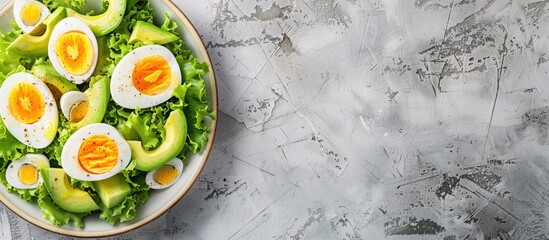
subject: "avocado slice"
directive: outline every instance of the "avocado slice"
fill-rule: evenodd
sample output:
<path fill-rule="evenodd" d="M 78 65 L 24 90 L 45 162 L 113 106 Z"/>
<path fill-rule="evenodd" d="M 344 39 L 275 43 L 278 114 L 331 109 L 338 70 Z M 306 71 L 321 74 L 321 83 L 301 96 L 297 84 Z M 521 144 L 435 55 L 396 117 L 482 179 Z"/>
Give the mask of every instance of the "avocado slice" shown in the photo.
<path fill-rule="evenodd" d="M 172 33 L 166 31 L 150 23 L 142 21 L 137 21 L 135 26 L 130 37 L 129 42 L 131 45 L 137 42 L 141 42 L 144 44 L 164 44 L 178 40 L 179 38 L 178 36 Z"/>
<path fill-rule="evenodd" d="M 41 168 L 40 173 L 44 182 L 45 187 L 53 200 L 58 206 L 67 211 L 77 213 L 86 213 L 100 208 L 98 206 L 91 197 L 88 192 L 83 191 L 70 185 L 67 175 L 63 169 L 59 168 Z"/>
<path fill-rule="evenodd" d="M 78 89 L 76 85 L 63 77 L 59 75 L 52 65 L 48 64 L 34 64 L 31 70 L 32 74 L 46 84 L 52 93 L 57 104 L 57 106 L 60 106 L 59 103 L 61 96 L 65 93 L 71 91 L 77 91 Z"/>
<path fill-rule="evenodd" d="M 48 43 L 52 32 L 56 24 L 64 18 L 65 18 L 67 14 L 65 8 L 59 7 L 52 13 L 40 24 L 32 31 L 19 36 L 19 37 L 8 46 L 7 50 L 12 53 L 25 57 L 40 57 L 48 55 Z"/>
<path fill-rule="evenodd" d="M 107 64 L 107 58 L 109 57 L 110 53 L 110 49 L 107 42 L 108 37 L 106 36 L 100 36 L 102 37 L 97 37 L 98 49 L 98 58 L 97 62 L 96 67 L 92 75 L 92 76 L 96 76 L 101 74 L 101 68 Z"/>
<path fill-rule="evenodd" d="M 185 144 L 187 132 L 187 124 L 185 115 L 181 109 L 178 109 L 171 112 L 164 126 L 165 132 L 165 137 L 159 148 L 149 151 L 144 149 L 140 141 L 128 141 L 132 152 L 132 157 L 136 162 L 136 169 L 144 171 L 150 171 L 159 168 L 177 156 L 182 150 Z"/>
<path fill-rule="evenodd" d="M 74 17 L 79 19 L 86 23 L 97 37 L 105 35 L 111 32 L 118 27 L 122 20 L 126 9 L 126 0 L 108 0 L 108 9 L 104 12 L 98 15 L 92 16 L 84 15 L 77 12 L 71 9 L 67 9 L 67 15 L 70 17 Z"/>
<path fill-rule="evenodd" d="M 118 205 L 130 194 L 131 190 L 129 184 L 125 180 L 124 175 L 118 174 L 112 177 L 102 180 L 94 182 L 95 188 L 100 198 L 107 208 L 111 208 Z"/>
<path fill-rule="evenodd" d="M 95 123 L 100 123 L 102 120 L 107 110 L 107 106 L 110 96 L 109 85 L 110 79 L 106 76 L 101 76 L 99 80 L 94 83 L 90 83 L 90 88 L 85 91 L 84 92 L 88 100 L 89 108 L 88 112 L 84 118 L 80 121 L 75 123 L 70 122 L 70 126 L 73 133 L 74 132 L 83 127 L 90 124 Z"/>

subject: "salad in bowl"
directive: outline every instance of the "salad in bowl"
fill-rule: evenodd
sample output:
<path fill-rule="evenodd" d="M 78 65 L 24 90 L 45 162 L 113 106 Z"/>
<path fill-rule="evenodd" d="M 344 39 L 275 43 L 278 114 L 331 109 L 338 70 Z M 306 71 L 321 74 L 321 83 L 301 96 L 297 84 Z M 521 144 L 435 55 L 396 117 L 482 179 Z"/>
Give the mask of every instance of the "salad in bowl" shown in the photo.
<path fill-rule="evenodd" d="M 6 191 L 31 204 L 37 204 L 44 219 L 56 226 L 70 225 L 76 228 L 84 228 L 83 218 L 90 215 L 113 225 L 134 220 L 153 192 L 183 186 L 177 183 L 196 154 L 200 154 L 211 139 L 215 112 L 212 107 L 212 99 L 207 92 L 205 77 L 211 71 L 208 63 L 200 61 L 186 45 L 175 21 L 166 13 L 163 22 L 154 21 L 158 16 L 148 0 L 103 0 L 101 10 L 86 11 L 86 0 L 15 0 L 12 7 L 13 21 L 11 30 L 0 32 L 0 182 Z"/>

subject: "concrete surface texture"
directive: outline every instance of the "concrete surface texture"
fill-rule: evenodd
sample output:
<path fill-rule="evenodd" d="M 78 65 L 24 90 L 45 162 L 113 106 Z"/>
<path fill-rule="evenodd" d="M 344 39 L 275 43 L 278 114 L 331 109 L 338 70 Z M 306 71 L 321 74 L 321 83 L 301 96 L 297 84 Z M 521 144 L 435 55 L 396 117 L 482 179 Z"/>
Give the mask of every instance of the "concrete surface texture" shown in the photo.
<path fill-rule="evenodd" d="M 196 26 L 208 48 L 217 74 L 220 99 L 219 125 L 215 146 L 205 170 L 191 191 L 164 217 L 146 228 L 112 239 L 447 239 L 549 239 L 549 72 L 549 1 L 529 0 L 320 0 L 179 0 L 177 4 Z M 61 237 L 30 225 L 4 208 L 0 208 L 1 236 L 15 238 L 55 239 Z"/>

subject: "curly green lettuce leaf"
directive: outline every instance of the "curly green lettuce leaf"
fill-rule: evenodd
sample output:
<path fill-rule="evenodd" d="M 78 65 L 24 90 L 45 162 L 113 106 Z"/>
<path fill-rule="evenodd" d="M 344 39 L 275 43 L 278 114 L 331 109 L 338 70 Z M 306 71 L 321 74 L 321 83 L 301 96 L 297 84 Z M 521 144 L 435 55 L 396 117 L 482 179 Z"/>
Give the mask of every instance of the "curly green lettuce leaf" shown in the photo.
<path fill-rule="evenodd" d="M 55 9 L 59 7 L 63 7 L 70 8 L 79 12 L 81 12 L 86 3 L 86 0 L 43 0 L 44 5 L 45 5 L 52 11 Z"/>
<path fill-rule="evenodd" d="M 20 65 L 19 58 L 14 56 L 7 51 L 7 47 L 20 35 L 23 34 L 21 30 L 16 24 L 12 24 L 13 30 L 5 32 L 4 31 L 0 32 L 0 82 L 3 82 L 7 76 L 6 74 L 16 68 Z"/>
<path fill-rule="evenodd" d="M 200 152 L 207 141 L 207 137 L 209 132 L 209 126 L 206 124 L 205 117 L 215 118 L 214 112 L 209 109 L 209 102 L 207 98 L 206 87 L 202 76 L 210 71 L 207 63 L 201 61 L 192 54 L 189 49 L 185 49 L 183 39 L 169 43 L 165 46 L 172 51 L 176 57 L 177 61 L 181 67 L 182 74 L 184 79 L 184 83 L 189 85 L 185 98 L 185 106 L 184 110 L 188 123 L 188 135 L 187 148 L 194 153 Z M 164 30 L 179 35 L 177 31 L 177 25 L 167 14 L 165 20 L 161 27 Z"/>
<path fill-rule="evenodd" d="M 44 218 L 51 222 L 53 224 L 57 226 L 68 225 L 71 221 L 77 227 L 82 228 L 84 225 L 82 218 L 90 214 L 91 213 L 74 213 L 66 211 L 58 206 L 49 195 L 48 191 L 42 185 L 37 188 L 38 192 L 38 204 L 40 208 Z"/>
<path fill-rule="evenodd" d="M 189 125 L 188 130 L 188 136 L 187 147 L 194 153 L 200 152 L 207 141 L 207 137 L 209 132 L 209 127 L 205 122 L 205 117 L 215 118 L 214 113 L 209 110 L 209 101 L 207 100 L 204 82 L 201 78 L 202 74 L 200 73 L 207 71 L 207 65 L 199 63 L 197 59 L 193 57 L 193 59 L 184 63 L 184 71 L 186 71 L 185 75 L 197 74 L 190 78 L 186 78 L 185 83 L 189 85 L 185 99 L 186 106 L 184 110 Z"/>
<path fill-rule="evenodd" d="M 3 122 L 0 119 L 0 167 L 5 168 L 9 162 L 15 159 L 18 159 L 31 150 L 33 150 L 17 140 L 7 129 Z"/>
<path fill-rule="evenodd" d="M 110 103 L 111 110 L 107 114 L 104 121 L 117 127 L 126 140 L 139 140 L 142 142 L 142 146 L 147 150 L 152 150 L 158 147 L 162 142 L 165 136 L 165 131 L 164 126 L 171 111 L 178 109 L 183 109 L 185 105 L 185 97 L 189 84 L 184 84 L 174 88 L 173 98 L 161 105 L 145 109 L 139 109 L 129 112 L 119 107 L 113 102 Z"/>
<path fill-rule="evenodd" d="M 118 106 L 113 102 L 109 103 L 110 110 L 105 117 L 105 122 L 116 127 L 126 140 L 141 140 L 143 145 L 147 149 L 153 149 L 157 147 L 161 141 L 163 128 L 162 121 L 164 117 L 162 117 L 163 112 L 161 108 L 157 108 L 160 112 L 153 113 L 151 109 L 141 110 L 137 109 L 130 112 Z"/>
<path fill-rule="evenodd" d="M 36 60 L 36 58 L 23 58 L 19 56 L 12 54 L 7 51 L 7 47 L 22 33 L 21 29 L 13 22 L 11 25 L 13 29 L 10 31 L 0 31 L 0 85 L 10 75 L 14 73 L 24 71 L 32 66 Z"/>
<path fill-rule="evenodd" d="M 143 145 L 146 149 L 150 149 L 154 148 L 159 145 L 161 141 L 159 137 L 156 133 L 161 127 L 153 123 L 153 117 L 157 115 L 145 114 L 140 115 L 138 110 L 134 112 L 132 112 L 128 118 L 128 122 L 137 133 L 142 141 Z"/>
<path fill-rule="evenodd" d="M 79 180 L 72 178 L 69 177 L 69 181 L 71 185 L 82 190 L 87 191 L 91 194 L 90 195 L 94 196 L 96 191 L 95 186 L 92 181 L 85 181 Z"/>
<path fill-rule="evenodd" d="M 50 164 L 54 167 L 61 167 L 61 155 L 63 147 L 72 133 L 68 120 L 61 114 L 58 115 L 59 123 L 57 131 L 57 137 L 49 146 L 42 150 L 43 154 L 47 156 L 50 160 Z"/>

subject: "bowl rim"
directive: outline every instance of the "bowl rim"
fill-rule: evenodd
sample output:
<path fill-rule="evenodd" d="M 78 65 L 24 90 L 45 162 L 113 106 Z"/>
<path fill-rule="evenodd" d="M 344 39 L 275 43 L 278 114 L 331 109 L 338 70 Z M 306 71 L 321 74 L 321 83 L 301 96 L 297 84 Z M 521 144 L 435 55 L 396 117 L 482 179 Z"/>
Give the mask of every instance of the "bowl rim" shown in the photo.
<path fill-rule="evenodd" d="M 207 56 L 207 58 L 202 60 L 209 64 L 209 79 L 210 95 L 212 99 L 211 106 L 211 110 L 215 113 L 216 119 L 211 119 L 210 126 L 210 132 L 208 138 L 209 139 L 203 151 L 204 160 L 198 171 L 192 174 L 190 181 L 185 184 L 183 188 L 176 197 L 172 199 L 157 212 L 139 221 L 127 226 L 105 231 L 89 231 L 87 232 L 74 230 L 64 229 L 60 227 L 40 221 L 31 216 L 15 206 L 14 204 L 2 195 L 0 195 L 0 202 L 17 215 L 32 224 L 38 227 L 51 232 L 68 236 L 84 238 L 93 238 L 114 236 L 130 232 L 143 226 L 157 219 L 166 213 L 174 206 L 185 196 L 195 183 L 202 172 L 206 164 L 212 149 L 215 138 L 217 128 L 218 110 L 218 97 L 217 82 L 212 63 L 211 58 L 204 43 L 197 30 L 192 23 L 179 7 L 178 7 L 170 0 L 159 0 L 173 11 L 177 18 L 181 20 L 185 28 L 190 31 L 185 34 L 189 34 L 199 45 L 197 46 L 198 50 L 203 56 Z M 0 9 L 0 15 L 6 14 L 7 10 L 12 8 L 15 1 L 13 0 Z"/>

